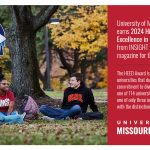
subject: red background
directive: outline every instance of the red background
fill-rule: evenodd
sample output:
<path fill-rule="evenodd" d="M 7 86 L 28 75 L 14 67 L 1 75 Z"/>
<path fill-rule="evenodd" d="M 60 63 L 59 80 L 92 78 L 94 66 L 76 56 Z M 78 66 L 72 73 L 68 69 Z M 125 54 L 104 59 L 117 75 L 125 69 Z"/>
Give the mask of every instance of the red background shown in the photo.
<path fill-rule="evenodd" d="M 118 144 L 116 145 L 123 144 L 150 144 L 150 135 L 118 135 L 116 134 L 117 126 L 116 121 L 119 120 L 150 120 L 150 110 L 117 110 L 116 107 L 117 104 L 116 99 L 116 88 L 117 84 L 116 82 L 117 76 L 116 71 L 119 70 L 121 71 L 130 70 L 144 71 L 146 70 L 150 71 L 150 59 L 142 59 L 134 60 L 130 59 L 125 61 L 121 59 L 116 59 L 116 52 L 117 54 L 116 46 L 117 44 L 116 39 L 117 33 L 116 35 L 116 30 L 120 28 L 116 26 L 116 24 L 117 20 L 132 21 L 136 20 L 139 21 L 150 20 L 150 6 L 108 6 L 108 144 Z M 125 29 L 132 28 L 130 27 L 122 27 Z M 137 37 L 136 35 L 132 35 L 132 37 Z M 141 125 L 134 125 L 137 127 L 138 126 L 143 126 Z M 146 35 L 146 37 L 150 37 L 150 35 Z M 150 50 L 147 51 L 150 52 Z M 147 125 L 142 125 L 145 126 Z"/>

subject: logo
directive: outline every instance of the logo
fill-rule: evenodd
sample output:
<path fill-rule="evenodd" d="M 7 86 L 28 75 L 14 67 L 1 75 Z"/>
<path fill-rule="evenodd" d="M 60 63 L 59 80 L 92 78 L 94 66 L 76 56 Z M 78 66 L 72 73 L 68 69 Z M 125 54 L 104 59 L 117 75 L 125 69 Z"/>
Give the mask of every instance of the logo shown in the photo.
<path fill-rule="evenodd" d="M 83 94 L 72 94 L 68 96 L 68 102 L 77 101 L 83 102 L 82 95 Z"/>
<path fill-rule="evenodd" d="M 5 37 L 5 34 L 4 30 L 1 24 L 0 25 L 0 55 L 1 57 L 4 53 L 4 49 L 3 51 L 5 44 L 6 37 L 5 39 L 4 35 Z"/>

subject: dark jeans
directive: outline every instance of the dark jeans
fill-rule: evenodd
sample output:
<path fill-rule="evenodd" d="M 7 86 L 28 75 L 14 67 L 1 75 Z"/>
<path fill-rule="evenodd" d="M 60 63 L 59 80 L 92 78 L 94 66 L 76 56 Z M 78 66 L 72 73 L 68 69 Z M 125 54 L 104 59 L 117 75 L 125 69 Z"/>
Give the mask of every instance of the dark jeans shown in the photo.
<path fill-rule="evenodd" d="M 69 109 L 54 108 L 50 106 L 46 105 L 42 105 L 40 108 L 40 112 L 45 115 L 49 117 L 54 118 L 57 120 L 66 119 L 66 117 L 73 117 L 77 115 L 80 115 L 82 111 L 81 110 L 80 106 L 79 105 L 75 105 L 73 106 Z"/>

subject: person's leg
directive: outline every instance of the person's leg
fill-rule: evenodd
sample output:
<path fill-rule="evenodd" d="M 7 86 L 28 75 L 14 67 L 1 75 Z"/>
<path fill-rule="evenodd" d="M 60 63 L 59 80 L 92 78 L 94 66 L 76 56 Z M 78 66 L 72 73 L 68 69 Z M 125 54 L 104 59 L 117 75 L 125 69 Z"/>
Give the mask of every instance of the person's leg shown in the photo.
<path fill-rule="evenodd" d="M 3 123 L 5 114 L 1 112 L 0 113 L 0 123 Z"/>
<path fill-rule="evenodd" d="M 75 105 L 69 109 L 65 110 L 66 109 L 54 108 L 46 105 L 42 105 L 40 108 L 40 112 L 45 115 L 49 117 L 54 118 L 58 120 L 64 119 L 68 117 L 73 117 L 82 113 L 81 109 L 79 105 Z"/>
<path fill-rule="evenodd" d="M 24 121 L 24 115 L 19 115 L 15 114 L 17 115 L 14 114 L 12 115 L 4 116 L 4 118 L 3 123 L 10 124 L 20 124 L 24 122 L 23 119 Z"/>
<path fill-rule="evenodd" d="M 58 117 L 59 119 L 59 115 L 60 116 L 64 113 L 63 109 L 58 108 L 54 108 L 50 106 L 46 105 L 42 105 L 39 110 L 40 110 L 40 112 L 46 116 L 57 119 Z"/>
<path fill-rule="evenodd" d="M 10 114 L 13 115 L 18 115 L 18 111 L 14 111 Z"/>
<path fill-rule="evenodd" d="M 64 119 L 68 117 L 73 117 L 78 115 L 82 113 L 81 108 L 79 105 L 75 105 L 69 109 L 65 110 L 64 109 L 64 113 L 61 113 L 63 114 L 59 116 L 58 119 Z"/>
<path fill-rule="evenodd" d="M 17 124 L 23 123 L 24 115 L 19 115 L 15 113 L 17 112 L 13 112 L 9 115 L 6 114 L 8 113 L 4 113 L 0 112 L 0 122 L 4 124 L 15 124 L 19 123 Z"/>

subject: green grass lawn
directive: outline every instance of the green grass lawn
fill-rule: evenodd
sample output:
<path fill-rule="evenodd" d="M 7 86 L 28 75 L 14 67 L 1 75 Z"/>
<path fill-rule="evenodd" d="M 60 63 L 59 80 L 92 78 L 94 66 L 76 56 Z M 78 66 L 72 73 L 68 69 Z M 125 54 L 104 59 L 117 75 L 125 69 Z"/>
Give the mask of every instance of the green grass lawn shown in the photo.
<path fill-rule="evenodd" d="M 20 125 L 1 125 L 0 128 L 0 143 L 1 145 L 5 145 L 5 144 L 9 145 L 13 144 L 18 145 L 22 144 L 29 145 L 33 144 L 40 145 L 44 144 L 49 145 L 69 145 L 67 144 L 74 145 L 98 145 L 107 144 L 107 104 L 105 103 L 98 103 L 98 106 L 100 110 L 104 113 L 104 118 L 103 120 L 95 121 L 65 120 L 67 121 L 53 121 L 49 122 L 41 120 L 40 119 L 32 122 L 33 123 L 27 123 Z M 96 96 L 102 98 L 107 99 L 107 95 L 106 92 L 99 90 L 99 93 L 98 91 L 94 91 L 94 95 L 97 94 Z M 60 92 L 48 92 L 48 95 L 54 98 L 57 98 L 62 99 L 62 93 Z"/>
<path fill-rule="evenodd" d="M 92 90 L 95 98 L 97 100 L 107 100 L 107 89 L 103 89 L 99 90 L 100 89 L 96 90 Z M 55 98 L 58 99 L 62 99 L 63 97 L 63 91 L 45 91 L 46 94 L 51 97 L 55 99 Z"/>
<path fill-rule="evenodd" d="M 28 123 L 21 125 L 2 125 L 0 129 L 0 144 L 29 144 L 36 144 L 40 145 L 45 144 L 57 145 L 64 144 L 66 145 L 71 144 L 75 145 L 90 144 L 106 144 L 107 139 L 107 133 L 106 124 L 102 121 L 82 121 L 72 120 L 69 120 L 65 121 L 56 121 L 50 122 L 42 121 L 38 121 L 28 124 Z"/>

